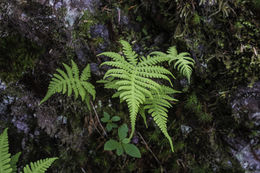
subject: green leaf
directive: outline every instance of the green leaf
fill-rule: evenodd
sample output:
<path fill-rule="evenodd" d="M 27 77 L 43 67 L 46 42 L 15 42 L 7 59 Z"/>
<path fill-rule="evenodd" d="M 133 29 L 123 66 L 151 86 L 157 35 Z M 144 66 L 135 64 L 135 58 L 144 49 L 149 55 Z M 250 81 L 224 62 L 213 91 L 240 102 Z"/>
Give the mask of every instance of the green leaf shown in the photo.
<path fill-rule="evenodd" d="M 16 173 L 17 171 L 17 166 L 16 165 L 18 161 L 21 154 L 21 152 L 19 152 L 17 153 L 11 157 L 11 159 L 10 164 L 12 169 L 12 173 Z"/>
<path fill-rule="evenodd" d="M 112 123 L 107 123 L 106 128 L 109 133 L 113 128 L 117 128 L 118 126 L 116 124 Z"/>
<path fill-rule="evenodd" d="M 126 144 L 130 142 L 130 139 L 128 138 L 126 138 L 122 140 L 122 143 Z"/>
<path fill-rule="evenodd" d="M 114 122 L 116 122 L 120 120 L 120 117 L 118 116 L 113 116 L 111 120 Z"/>
<path fill-rule="evenodd" d="M 131 156 L 137 158 L 141 158 L 141 154 L 139 150 L 135 145 L 131 144 L 123 144 L 123 147 L 126 153 Z"/>
<path fill-rule="evenodd" d="M 103 118 L 101 118 L 101 121 L 104 122 L 108 122 L 110 120 L 110 116 L 107 112 L 103 112 Z"/>
<path fill-rule="evenodd" d="M 110 140 L 106 142 L 104 146 L 104 150 L 105 150 L 109 151 L 114 150 L 118 148 L 120 144 L 116 141 L 112 139 L 110 139 Z"/>
<path fill-rule="evenodd" d="M 121 125 L 118 129 L 118 134 L 120 141 L 121 141 L 127 137 L 128 128 L 126 124 Z"/>
<path fill-rule="evenodd" d="M 119 157 L 120 156 L 122 155 L 124 150 L 123 149 L 122 145 L 120 143 L 117 148 L 116 153 Z"/>

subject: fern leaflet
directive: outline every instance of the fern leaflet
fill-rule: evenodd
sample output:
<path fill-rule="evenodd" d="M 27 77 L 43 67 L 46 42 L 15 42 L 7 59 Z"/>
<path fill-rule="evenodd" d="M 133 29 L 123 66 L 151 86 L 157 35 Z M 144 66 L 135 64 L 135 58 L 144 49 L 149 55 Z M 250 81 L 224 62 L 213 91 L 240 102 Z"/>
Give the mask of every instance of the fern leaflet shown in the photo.
<path fill-rule="evenodd" d="M 16 173 L 17 171 L 17 169 L 16 165 L 18 161 L 21 154 L 21 152 L 19 152 L 17 153 L 11 157 L 11 159 L 10 164 L 12 169 L 12 173 Z"/>

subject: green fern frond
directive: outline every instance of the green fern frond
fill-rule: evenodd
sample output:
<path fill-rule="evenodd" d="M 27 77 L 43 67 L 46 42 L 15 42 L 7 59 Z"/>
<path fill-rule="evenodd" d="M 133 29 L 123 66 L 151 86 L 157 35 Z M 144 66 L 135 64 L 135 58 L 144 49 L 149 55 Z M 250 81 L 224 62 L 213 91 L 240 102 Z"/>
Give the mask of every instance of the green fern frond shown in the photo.
<path fill-rule="evenodd" d="M 49 158 L 45 159 L 39 160 L 35 162 L 33 162 L 31 163 L 26 165 L 23 170 L 24 172 L 25 173 L 44 173 L 51 165 L 54 161 L 58 159 L 59 158 Z"/>
<path fill-rule="evenodd" d="M 123 47 L 123 52 L 126 57 L 126 58 L 132 65 L 136 65 L 138 60 L 137 57 L 139 56 L 134 52 L 136 51 L 133 51 L 131 46 L 127 41 L 121 40 L 120 41 L 120 42 Z"/>
<path fill-rule="evenodd" d="M 0 173 L 12 173 L 12 169 L 10 164 L 11 158 L 11 156 L 9 152 L 9 146 L 8 139 L 7 130 L 6 128 L 0 136 Z"/>
<path fill-rule="evenodd" d="M 21 154 L 21 152 L 19 152 L 17 153 L 11 157 L 11 159 L 10 164 L 12 169 L 12 173 L 16 173 L 17 171 L 17 166 L 16 165 L 18 161 Z"/>
<path fill-rule="evenodd" d="M 177 100 L 168 95 L 171 95 L 177 93 L 179 93 L 179 91 L 177 91 L 169 87 L 162 85 L 161 87 L 162 89 L 159 95 L 155 92 L 153 92 L 153 97 L 147 99 L 144 108 L 145 111 L 147 108 L 149 115 L 150 113 L 155 122 L 158 126 L 162 132 L 168 140 L 170 144 L 172 152 L 173 151 L 174 151 L 173 147 L 172 140 L 167 131 L 168 108 L 169 108 L 172 106 L 170 102 L 174 101 L 178 101 Z"/>
<path fill-rule="evenodd" d="M 40 103 L 41 104 L 47 100 L 53 95 L 56 93 L 60 93 L 65 94 L 66 92 L 69 97 L 72 93 L 74 93 L 74 96 L 76 100 L 80 94 L 82 101 L 84 101 L 88 95 L 88 94 L 92 95 L 93 99 L 95 99 L 95 87 L 90 83 L 86 81 L 91 77 L 90 70 L 90 66 L 88 65 L 84 68 L 80 76 L 78 67 L 75 62 L 71 59 L 72 67 L 69 67 L 67 64 L 63 63 L 64 69 L 65 67 L 66 72 L 62 71 L 64 70 L 59 69 L 55 70 L 59 73 L 54 74 L 49 85 L 47 93 Z"/>
<path fill-rule="evenodd" d="M 143 57 L 140 59 L 138 59 L 138 55 L 132 50 L 131 46 L 128 42 L 121 40 L 120 43 L 122 44 L 124 56 L 122 56 L 119 54 L 111 52 L 105 52 L 98 55 L 99 56 L 104 55 L 110 57 L 113 61 L 108 61 L 101 64 L 101 65 L 108 65 L 113 67 L 113 69 L 108 70 L 104 76 L 104 80 L 110 81 L 104 87 L 110 88 L 117 89 L 117 93 L 113 96 L 119 96 L 120 100 L 125 101 L 127 104 L 129 109 L 131 126 L 132 130 L 129 138 L 131 139 L 134 133 L 137 114 L 139 110 L 140 105 L 144 104 L 147 97 L 152 97 L 153 95 L 152 91 L 156 91 L 159 95 L 162 86 L 152 79 L 164 79 L 172 83 L 167 75 L 173 76 L 170 71 L 161 66 L 157 66 L 156 64 L 162 62 L 169 61 L 165 57 L 157 56 L 157 58 L 148 56 L 147 58 Z M 116 80 L 116 82 L 113 81 Z"/>
<path fill-rule="evenodd" d="M 174 68 L 178 70 L 181 74 L 187 78 L 189 83 L 190 83 L 190 79 L 192 72 L 192 68 L 194 65 L 195 61 L 191 58 L 189 53 L 185 52 L 183 52 L 179 54 L 177 52 L 176 47 L 170 47 L 167 52 L 169 54 L 167 55 L 169 58 L 169 64 L 170 64 L 174 61 L 175 61 Z"/>

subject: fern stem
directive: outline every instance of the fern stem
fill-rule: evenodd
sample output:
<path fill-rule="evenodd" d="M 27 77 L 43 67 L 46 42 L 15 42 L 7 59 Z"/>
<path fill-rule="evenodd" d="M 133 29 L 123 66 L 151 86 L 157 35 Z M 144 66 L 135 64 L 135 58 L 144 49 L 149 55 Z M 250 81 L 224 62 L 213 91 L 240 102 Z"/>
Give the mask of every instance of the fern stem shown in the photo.
<path fill-rule="evenodd" d="M 104 136 L 107 136 L 107 134 L 99 119 L 98 115 L 92 101 L 90 101 L 91 104 L 93 109 L 98 122 L 98 123 L 102 130 L 104 134 Z"/>

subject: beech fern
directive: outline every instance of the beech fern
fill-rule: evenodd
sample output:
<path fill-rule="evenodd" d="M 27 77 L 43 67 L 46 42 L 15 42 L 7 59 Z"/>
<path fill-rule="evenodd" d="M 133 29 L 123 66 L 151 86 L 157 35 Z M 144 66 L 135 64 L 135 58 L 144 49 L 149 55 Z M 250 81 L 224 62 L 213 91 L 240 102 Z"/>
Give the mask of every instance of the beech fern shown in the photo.
<path fill-rule="evenodd" d="M 104 65 L 112 66 L 113 68 L 108 70 L 105 74 L 102 82 L 105 83 L 105 88 L 116 89 L 117 91 L 112 97 L 119 97 L 121 101 L 125 101 L 129 109 L 130 114 L 131 128 L 132 130 L 129 139 L 130 140 L 134 135 L 136 119 L 139 112 L 147 109 L 162 132 L 169 141 L 172 150 L 173 152 L 173 146 L 171 138 L 167 131 L 167 108 L 171 107 L 171 101 L 177 101 L 170 96 L 178 91 L 163 85 L 155 81 L 154 79 L 163 79 L 167 81 L 172 85 L 171 81 L 169 77 L 170 76 L 174 77 L 171 72 L 162 66 L 157 64 L 165 62 L 171 62 L 172 59 L 170 59 L 171 52 L 169 52 L 169 56 L 161 52 L 154 52 L 150 54 L 146 57 L 137 55 L 132 49 L 130 44 L 122 39 L 120 42 L 123 47 L 123 55 L 113 52 L 106 52 L 99 54 L 99 56 L 103 55 L 111 58 L 113 60 L 102 63 L 101 66 Z M 145 119 L 144 113 L 142 116 Z"/>

